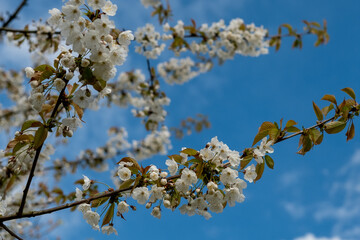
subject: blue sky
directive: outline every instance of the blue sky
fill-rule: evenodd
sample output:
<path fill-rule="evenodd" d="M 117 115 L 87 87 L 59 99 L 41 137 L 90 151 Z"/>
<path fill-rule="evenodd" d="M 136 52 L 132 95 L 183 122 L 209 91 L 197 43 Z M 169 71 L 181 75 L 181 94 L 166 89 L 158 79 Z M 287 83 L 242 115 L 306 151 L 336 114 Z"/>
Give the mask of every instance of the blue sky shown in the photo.
<path fill-rule="evenodd" d="M 360 38 L 359 19 L 360 2 L 353 0 L 341 4 L 337 1 L 300 1 L 278 0 L 271 1 L 229 0 L 218 1 L 210 0 L 170 1 L 174 10 L 173 24 L 181 18 L 187 25 L 192 17 L 198 23 L 213 22 L 223 18 L 227 24 L 231 19 L 238 17 L 269 29 L 274 34 L 281 23 L 288 23 L 300 30 L 303 26 L 301 20 L 320 21 L 327 19 L 330 41 L 328 45 L 314 48 L 315 37 L 305 37 L 303 50 L 291 50 L 291 40 L 285 40 L 280 51 L 275 53 L 272 49 L 268 55 L 257 58 L 237 57 L 221 66 L 216 66 L 210 73 L 204 74 L 181 86 L 162 85 L 171 99 L 167 121 L 168 126 L 177 126 L 182 119 L 200 113 L 208 115 L 213 127 L 201 133 L 186 137 L 181 141 L 173 140 L 173 153 L 185 146 L 200 149 L 215 135 L 232 149 L 241 150 L 250 146 L 260 124 L 264 121 L 295 120 L 302 126 L 312 126 L 316 118 L 311 106 L 313 99 L 321 107 L 326 106 L 320 100 L 324 94 L 334 94 L 340 99 L 346 96 L 339 90 L 345 87 L 351 87 L 360 95 L 360 48 L 357 42 Z M 115 224 L 120 238 L 193 239 L 232 239 L 255 240 L 259 239 L 300 240 L 320 239 L 325 240 L 345 239 L 353 240 L 360 239 L 360 143 L 358 134 L 353 141 L 347 142 L 343 132 L 336 135 L 327 135 L 322 144 L 303 157 L 297 154 L 297 138 L 276 145 L 272 156 L 275 161 L 275 169 L 266 171 L 261 181 L 255 184 L 249 184 L 244 193 L 246 197 L 245 202 L 224 210 L 223 214 L 216 214 L 208 221 L 198 216 L 190 217 L 181 215 L 177 210 L 173 212 L 164 210 L 161 220 L 153 218 L 148 210 L 142 207 L 126 215 L 127 221 L 116 219 Z M 101 146 L 106 139 L 106 131 L 111 125 L 126 126 L 130 136 L 139 137 L 146 133 L 138 128 L 140 122 L 131 117 L 130 111 L 105 109 L 101 112 L 86 112 L 86 125 L 80 129 L 64 151 L 58 151 L 56 155 L 75 157 L 81 148 Z M 68 217 L 69 212 L 63 211 L 55 216 L 63 217 L 64 225 L 52 234 L 48 239 L 55 239 L 56 235 L 63 235 L 63 239 L 116 239 L 93 231 L 84 221 L 80 213 L 73 213 Z M 156 20 L 149 17 L 151 10 L 142 8 L 140 1 L 114 1 L 119 8 L 116 18 L 116 27 L 134 30 L 149 21 L 156 24 Z M 13 26 L 22 27 L 33 19 L 46 18 L 48 9 L 61 6 L 61 1 L 31 0 Z M 0 59 L 0 67 L 10 67 L 20 69 L 29 65 L 29 56 L 23 51 L 1 44 L 1 51 L 7 58 Z M 136 68 L 145 69 L 146 63 L 143 58 L 131 54 L 126 64 L 118 71 Z M 12 10 L 19 1 L 0 0 L 2 11 Z M 70 176 L 65 185 L 70 191 L 76 187 L 71 185 L 74 179 L 81 178 L 83 171 L 77 175 Z M 158 156 L 142 164 L 163 164 L 166 156 Z M 107 177 L 93 172 L 86 172 L 89 177 L 98 178 Z M 356 118 L 355 123 L 356 130 L 359 125 Z"/>

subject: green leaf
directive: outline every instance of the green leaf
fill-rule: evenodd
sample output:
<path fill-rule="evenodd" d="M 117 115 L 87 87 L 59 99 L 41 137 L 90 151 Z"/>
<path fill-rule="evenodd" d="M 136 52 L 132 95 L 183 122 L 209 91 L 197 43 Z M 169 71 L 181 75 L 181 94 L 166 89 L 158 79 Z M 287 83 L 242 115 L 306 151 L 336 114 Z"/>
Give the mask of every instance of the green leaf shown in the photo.
<path fill-rule="evenodd" d="M 42 81 L 49 78 L 55 73 L 55 69 L 51 66 L 46 64 L 44 64 L 39 66 L 33 69 L 36 71 L 41 72 L 41 74 L 39 80 Z"/>
<path fill-rule="evenodd" d="M 326 117 L 327 114 L 333 109 L 334 109 L 334 106 L 335 105 L 331 104 L 330 105 L 323 108 L 322 111 L 323 115 Z"/>
<path fill-rule="evenodd" d="M 271 122 L 266 121 L 264 122 L 263 122 L 259 129 L 259 132 L 266 130 L 268 130 L 272 128 L 275 128 L 276 126 L 275 124 Z"/>
<path fill-rule="evenodd" d="M 112 203 L 106 213 L 103 220 L 101 227 L 109 223 L 110 223 L 110 222 L 112 219 L 114 215 L 114 213 L 115 203 Z"/>
<path fill-rule="evenodd" d="M 45 64 L 41 65 L 37 66 L 39 67 L 34 68 L 35 71 L 39 71 L 42 72 L 48 70 L 55 72 L 55 69 L 49 65 Z"/>
<path fill-rule="evenodd" d="M 43 144 L 47 137 L 48 133 L 48 129 L 43 126 L 45 125 L 43 125 L 39 127 L 35 134 L 34 141 L 34 145 L 32 146 L 36 149 L 37 149 Z"/>
<path fill-rule="evenodd" d="M 32 142 L 34 140 L 34 136 L 30 134 L 21 134 L 23 135 L 16 136 L 15 139 L 17 141 Z"/>
<path fill-rule="evenodd" d="M 18 142 L 14 147 L 12 153 L 15 154 L 16 154 L 16 152 L 23 148 L 25 146 L 29 144 L 25 142 Z"/>
<path fill-rule="evenodd" d="M 254 139 L 252 146 L 253 146 L 262 139 L 268 135 L 270 129 L 275 128 L 276 128 L 275 124 L 271 122 L 265 121 L 267 122 L 263 122 L 259 128 L 258 132 Z"/>
<path fill-rule="evenodd" d="M 334 103 L 336 106 L 337 104 L 337 103 L 336 99 L 334 95 L 323 95 L 325 96 L 321 99 L 324 100 Z"/>
<path fill-rule="evenodd" d="M 287 128 L 293 126 L 298 124 L 293 120 L 289 120 L 286 124 L 285 128 Z"/>
<path fill-rule="evenodd" d="M 22 132 L 29 128 L 34 127 L 39 127 L 43 125 L 42 123 L 36 120 L 28 120 L 24 122 L 22 126 L 21 131 Z"/>
<path fill-rule="evenodd" d="M 181 151 L 181 152 L 186 154 L 190 156 L 194 156 L 197 155 L 198 151 L 194 149 L 188 148 L 185 149 Z"/>
<path fill-rule="evenodd" d="M 263 174 L 265 165 L 264 162 L 260 164 L 257 164 L 256 167 L 255 172 L 257 173 L 257 177 L 254 179 L 254 183 L 259 180 L 260 180 Z"/>
<path fill-rule="evenodd" d="M 318 120 L 321 121 L 323 120 L 323 115 L 320 109 L 315 103 L 314 101 L 312 102 L 313 104 L 314 111 Z"/>
<path fill-rule="evenodd" d="M 6 148 L 7 149 L 9 149 L 14 148 L 19 141 L 17 140 L 11 140 L 8 144 Z"/>
<path fill-rule="evenodd" d="M 130 179 L 125 181 L 120 185 L 119 190 L 120 188 L 120 190 L 129 188 L 134 182 L 136 180 L 132 179 Z"/>
<path fill-rule="evenodd" d="M 303 155 L 307 154 L 305 153 L 309 151 L 310 151 L 313 145 L 313 144 L 309 136 L 305 135 L 300 136 L 299 145 L 303 147 L 296 153 Z"/>
<path fill-rule="evenodd" d="M 326 123 L 324 126 L 325 131 L 329 134 L 335 134 L 341 132 L 345 127 L 347 123 L 348 122 L 340 121 L 334 121 L 332 122 Z"/>
<path fill-rule="evenodd" d="M 275 141 L 279 136 L 281 131 L 277 128 L 273 128 L 271 129 L 270 129 L 268 133 L 270 138 L 270 139 Z"/>
<path fill-rule="evenodd" d="M 348 141 L 354 138 L 355 134 L 355 128 L 353 123 L 352 123 L 349 129 L 346 134 L 347 138 L 347 142 Z"/>
<path fill-rule="evenodd" d="M 301 131 L 301 130 L 294 126 L 293 126 L 286 128 L 286 131 L 289 132 L 297 132 Z"/>
<path fill-rule="evenodd" d="M 258 142 L 268 135 L 269 130 L 265 130 L 265 131 L 260 132 L 255 136 L 252 146 L 253 146 Z"/>
<path fill-rule="evenodd" d="M 239 169 L 244 169 L 250 162 L 253 158 L 253 156 L 251 155 L 249 155 L 245 157 L 240 161 L 240 166 L 241 168 Z"/>
<path fill-rule="evenodd" d="M 349 95 L 349 96 L 355 100 L 356 98 L 356 96 L 354 90 L 352 88 L 346 87 L 348 88 L 340 89 L 343 91 Z"/>
<path fill-rule="evenodd" d="M 197 179 L 198 178 L 200 178 L 202 174 L 204 167 L 204 162 L 199 162 L 201 163 L 197 164 L 195 172 L 196 172 Z"/>
<path fill-rule="evenodd" d="M 105 88 L 107 84 L 106 81 L 105 81 L 101 79 L 96 79 L 98 80 L 94 83 L 96 84 L 93 84 L 94 89 L 98 91 L 99 92 L 100 92 Z"/>
<path fill-rule="evenodd" d="M 91 207 L 94 208 L 98 207 L 102 205 L 107 202 L 107 200 L 111 197 L 102 197 L 104 198 L 99 198 L 92 201 L 91 203 Z M 100 193 L 99 194 L 100 196 Z"/>
<path fill-rule="evenodd" d="M 83 114 L 84 113 L 82 108 L 79 107 L 76 103 L 72 102 L 71 104 L 73 105 L 76 112 L 80 120 L 82 120 Z"/>
<path fill-rule="evenodd" d="M 121 159 L 117 164 L 119 164 L 121 162 L 128 162 L 133 163 L 133 166 L 137 168 L 137 169 L 141 171 L 141 168 L 137 161 L 133 158 L 129 157 L 125 157 Z"/>
<path fill-rule="evenodd" d="M 274 162 L 272 158 L 268 155 L 265 155 L 265 161 L 267 166 L 272 169 L 274 168 Z"/>
<path fill-rule="evenodd" d="M 317 129 L 310 129 L 309 132 L 309 136 L 312 141 L 316 146 L 317 144 L 318 138 L 322 135 L 320 131 Z"/>
<path fill-rule="evenodd" d="M 321 134 L 316 141 L 316 142 L 313 143 L 316 145 L 318 145 L 322 143 L 324 134 Z"/>
<path fill-rule="evenodd" d="M 181 163 L 183 158 L 182 157 L 182 156 L 175 154 L 173 155 L 169 155 L 169 157 L 168 155 L 169 159 L 173 159 L 174 160 L 178 163 Z"/>
<path fill-rule="evenodd" d="M 63 193 L 62 189 L 61 189 L 57 187 L 56 187 L 51 191 L 54 193 L 58 194 L 59 195 L 63 195 Z"/>

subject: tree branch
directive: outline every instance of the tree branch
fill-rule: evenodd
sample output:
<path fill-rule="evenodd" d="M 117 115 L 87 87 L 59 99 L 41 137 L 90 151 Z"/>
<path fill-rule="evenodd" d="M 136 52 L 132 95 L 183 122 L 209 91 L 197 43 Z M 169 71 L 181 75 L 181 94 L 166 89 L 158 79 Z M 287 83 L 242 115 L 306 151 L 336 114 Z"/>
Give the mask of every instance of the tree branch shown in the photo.
<path fill-rule="evenodd" d="M 24 240 L 16 234 L 5 225 L 6 224 L 0 223 L 0 227 L 4 228 L 10 235 L 19 240 Z"/>
<path fill-rule="evenodd" d="M 23 0 L 13 14 L 10 15 L 9 19 L 5 22 L 3 23 L 2 27 L 5 28 L 15 19 L 22 8 L 27 4 L 27 0 Z"/>
<path fill-rule="evenodd" d="M 37 163 L 39 157 L 43 146 L 43 144 L 37 148 L 37 149 L 30 173 L 27 181 L 26 186 L 23 192 L 22 200 L 17 214 L 18 216 L 22 216 L 26 201 L 27 196 L 35 170 Z M 60 107 L 62 97 L 64 94 L 67 85 L 67 81 L 64 87 L 60 93 L 51 115 L 50 120 L 52 120 L 55 118 L 59 105 Z"/>

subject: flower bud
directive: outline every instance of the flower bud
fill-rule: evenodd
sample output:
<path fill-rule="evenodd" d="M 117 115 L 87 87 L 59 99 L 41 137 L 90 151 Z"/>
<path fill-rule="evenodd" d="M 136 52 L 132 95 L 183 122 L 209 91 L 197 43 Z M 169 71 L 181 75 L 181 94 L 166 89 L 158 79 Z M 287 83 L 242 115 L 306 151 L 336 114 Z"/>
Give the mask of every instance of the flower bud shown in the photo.
<path fill-rule="evenodd" d="M 111 43 L 113 41 L 113 37 L 109 34 L 105 36 L 104 39 L 107 43 Z"/>
<path fill-rule="evenodd" d="M 89 66 L 90 62 L 88 59 L 82 59 L 81 66 L 81 67 L 85 67 Z"/>
<path fill-rule="evenodd" d="M 171 204 L 169 200 L 165 200 L 164 199 L 163 204 L 165 208 L 170 208 L 171 206 Z"/>
<path fill-rule="evenodd" d="M 67 80 L 71 80 L 73 78 L 74 74 L 73 72 L 68 72 L 67 74 L 66 72 L 65 79 Z"/>
<path fill-rule="evenodd" d="M 73 135 L 73 131 L 72 130 L 68 130 L 66 133 L 67 138 L 68 137 L 72 137 Z"/>
<path fill-rule="evenodd" d="M 167 193 L 164 197 L 165 200 L 170 200 L 171 198 L 172 197 L 168 194 Z"/>
<path fill-rule="evenodd" d="M 165 178 L 161 179 L 160 183 L 162 184 L 160 185 L 166 185 L 167 183 L 167 179 L 163 179 Z"/>
<path fill-rule="evenodd" d="M 31 80 L 30 85 L 32 88 L 36 88 L 39 84 L 39 82 L 37 81 L 32 81 Z"/>

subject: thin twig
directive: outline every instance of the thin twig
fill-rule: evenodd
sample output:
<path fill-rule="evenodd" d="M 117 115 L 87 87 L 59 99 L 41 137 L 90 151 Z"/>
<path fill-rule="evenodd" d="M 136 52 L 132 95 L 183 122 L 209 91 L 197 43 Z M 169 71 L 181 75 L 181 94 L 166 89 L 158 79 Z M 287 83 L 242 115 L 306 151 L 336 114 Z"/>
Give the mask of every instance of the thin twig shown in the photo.
<path fill-rule="evenodd" d="M 26 186 L 23 192 L 22 200 L 17 214 L 18 216 L 22 216 L 26 201 L 27 196 L 35 170 L 37 163 L 39 157 L 43 146 L 43 144 L 37 148 L 37 149 L 30 173 L 27 181 Z M 57 113 L 58 107 L 59 107 L 61 103 L 62 97 L 64 94 L 67 85 L 67 81 L 64 87 L 60 93 L 52 113 L 50 119 L 51 120 L 53 120 L 55 117 Z"/>
<path fill-rule="evenodd" d="M 4 228 L 10 235 L 19 240 L 24 240 L 16 234 L 11 230 L 4 224 L 1 222 L 0 225 L 0 227 Z"/>
<path fill-rule="evenodd" d="M 16 110 L 17 111 L 10 110 L 2 115 L 0 115 L 0 119 L 11 117 L 13 115 L 19 114 L 23 112 L 26 113 L 31 111 L 33 109 L 31 108 L 26 108 L 28 109 Z M 6 109 L 5 111 L 7 111 Z"/>
<path fill-rule="evenodd" d="M 147 57 L 146 59 L 147 65 L 148 72 L 149 70 L 150 78 L 150 86 L 153 86 L 153 83 L 155 79 L 155 77 L 152 72 L 151 69 L 150 61 Z M 147 50 L 145 49 L 147 48 L 143 47 L 144 52 Z"/>
<path fill-rule="evenodd" d="M 9 19 L 5 22 L 3 23 L 2 27 L 4 28 L 8 26 L 17 16 L 21 9 L 27 4 L 27 0 L 23 0 L 21 3 L 12 15 L 10 15 Z"/>
<path fill-rule="evenodd" d="M 17 29 L 7 28 L 1 27 L 0 29 L 0 33 L 1 31 L 8 32 L 18 33 L 29 34 L 39 34 L 39 31 L 37 30 L 33 30 Z M 40 32 L 40 34 L 61 34 L 61 32 L 60 31 L 57 31 L 53 32 Z"/>
<path fill-rule="evenodd" d="M 41 145 L 36 151 L 35 157 L 34 159 L 30 173 L 25 187 L 23 191 L 23 194 L 21 203 L 17 214 L 20 216 L 22 215 L 23 211 L 26 201 L 27 196 L 31 183 L 32 179 L 34 175 L 35 170 L 37 163 L 39 157 L 43 146 L 43 144 L 41 144 Z"/>
<path fill-rule="evenodd" d="M 305 130 L 309 130 L 314 128 L 319 127 L 322 125 L 323 125 L 328 122 L 335 120 L 335 116 L 331 118 L 323 121 L 317 124 L 305 129 Z M 300 131 L 291 135 L 278 139 L 275 143 L 277 143 L 291 138 L 304 133 L 304 129 L 303 131 Z"/>

